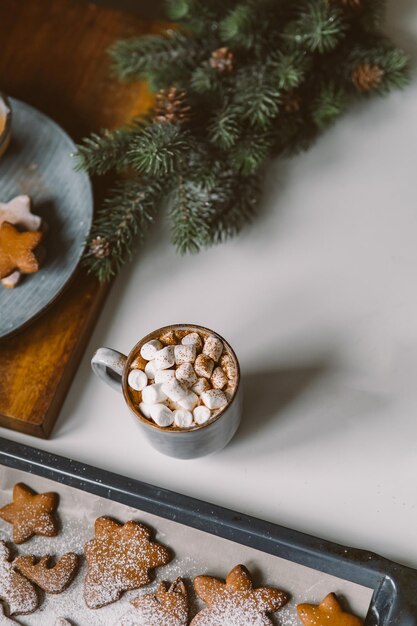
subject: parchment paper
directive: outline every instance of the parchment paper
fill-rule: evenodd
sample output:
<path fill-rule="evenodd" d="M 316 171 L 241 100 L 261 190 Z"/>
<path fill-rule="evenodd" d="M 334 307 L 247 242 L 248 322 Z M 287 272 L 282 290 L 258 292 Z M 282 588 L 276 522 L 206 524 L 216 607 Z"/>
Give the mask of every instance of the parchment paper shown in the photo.
<path fill-rule="evenodd" d="M 114 626 L 120 617 L 131 612 L 129 600 L 142 593 L 148 593 L 156 588 L 158 580 L 172 581 L 179 576 L 185 578 L 192 600 L 192 616 L 201 605 L 194 597 L 191 580 L 201 573 L 223 578 L 236 565 L 241 563 L 247 566 L 253 575 L 255 586 L 266 585 L 278 587 L 291 595 L 290 603 L 271 617 L 275 625 L 283 626 L 300 626 L 295 609 L 296 604 L 302 602 L 318 603 L 330 592 L 336 592 L 345 598 L 351 611 L 364 618 L 370 605 L 372 590 L 236 543 L 188 527 L 61 484 L 20 471 L 0 466 L 0 507 L 10 501 L 12 489 L 15 483 L 22 482 L 39 492 L 54 491 L 60 495 L 59 514 L 62 527 L 57 538 L 35 537 L 17 547 L 17 554 L 33 554 L 39 557 L 46 554 L 59 556 L 71 550 L 82 556 L 84 543 L 93 536 L 94 520 L 99 516 L 108 515 L 122 522 L 132 519 L 144 523 L 153 529 L 156 540 L 170 548 L 174 554 L 173 562 L 157 570 L 157 576 L 154 583 L 139 590 L 126 593 L 118 602 L 96 610 L 87 609 L 83 599 L 83 579 L 87 568 L 84 560 L 75 580 L 67 590 L 60 594 L 43 596 L 41 606 L 35 613 L 25 616 L 16 616 L 17 623 L 27 626 L 54 626 L 58 617 L 68 618 L 74 626 Z M 0 539 L 12 542 L 12 526 L 0 520 Z"/>

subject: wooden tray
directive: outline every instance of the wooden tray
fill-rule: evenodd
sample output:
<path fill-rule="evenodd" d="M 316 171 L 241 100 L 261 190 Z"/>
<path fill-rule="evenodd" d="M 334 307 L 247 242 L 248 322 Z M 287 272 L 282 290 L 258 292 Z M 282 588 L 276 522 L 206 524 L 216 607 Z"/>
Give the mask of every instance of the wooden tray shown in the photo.
<path fill-rule="evenodd" d="M 1 88 L 10 95 L 28 102 L 54 119 L 77 141 L 91 130 L 117 126 L 149 106 L 150 98 L 143 84 L 121 85 L 118 81 L 110 79 L 110 68 L 106 50 L 115 39 L 160 29 L 160 24 L 105 7 L 72 0 L 2 0 L 0 7 L 0 39 L 3 45 L 0 60 Z M 20 333 L 0 342 L 0 425 L 39 437 L 49 437 L 91 332 L 108 292 L 108 286 L 100 287 L 96 280 L 79 270 L 66 291 L 44 315 Z M 96 200 L 100 201 L 102 190 L 95 185 Z"/>

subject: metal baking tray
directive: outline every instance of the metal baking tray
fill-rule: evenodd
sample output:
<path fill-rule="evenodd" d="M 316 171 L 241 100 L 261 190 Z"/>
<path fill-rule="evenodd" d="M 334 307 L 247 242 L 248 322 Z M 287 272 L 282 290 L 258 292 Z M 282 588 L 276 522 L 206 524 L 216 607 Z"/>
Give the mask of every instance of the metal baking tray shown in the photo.
<path fill-rule="evenodd" d="M 125 477 L 1 438 L 0 439 L 0 465 L 27 472 L 119 503 L 249 547 L 369 588 L 373 590 L 372 600 L 365 622 L 365 626 L 417 626 L 417 571 L 386 559 L 373 553 L 343 546 L 277 525 Z"/>

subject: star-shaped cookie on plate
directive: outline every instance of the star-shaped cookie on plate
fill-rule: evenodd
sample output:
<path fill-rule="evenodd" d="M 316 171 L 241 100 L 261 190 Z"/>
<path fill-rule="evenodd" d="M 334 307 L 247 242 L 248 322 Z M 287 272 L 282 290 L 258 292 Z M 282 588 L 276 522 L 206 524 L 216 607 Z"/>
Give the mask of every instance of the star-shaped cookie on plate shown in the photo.
<path fill-rule="evenodd" d="M 58 504 L 58 494 L 50 492 L 38 494 L 22 483 L 18 483 L 14 486 L 13 493 L 13 501 L 0 509 L 0 518 L 13 525 L 13 541 L 17 544 L 21 544 L 35 535 L 49 536 L 55 536 L 58 532 L 58 520 L 55 514 Z"/>
<path fill-rule="evenodd" d="M 301 604 L 297 605 L 297 612 L 304 626 L 363 626 L 363 621 L 357 617 L 349 613 L 344 612 L 338 600 L 334 594 L 330 592 L 322 601 L 319 605 L 305 604 Z"/>
<path fill-rule="evenodd" d="M 0 278 L 5 278 L 17 270 L 24 274 L 36 273 L 40 267 L 39 260 L 35 252 L 43 237 L 43 233 L 40 231 L 30 232 L 32 231 L 19 232 L 16 227 L 8 222 L 3 222 L 0 227 Z"/>
<path fill-rule="evenodd" d="M 283 591 L 270 587 L 254 588 L 249 571 L 242 565 L 237 565 L 227 576 L 225 582 L 209 576 L 198 576 L 194 581 L 194 587 L 197 594 L 208 606 L 197 614 L 191 622 L 191 626 L 224 626 L 231 624 L 238 626 L 268 626 L 272 624 L 271 620 L 267 617 L 267 613 L 272 613 L 278 610 L 288 602 L 288 596 Z"/>

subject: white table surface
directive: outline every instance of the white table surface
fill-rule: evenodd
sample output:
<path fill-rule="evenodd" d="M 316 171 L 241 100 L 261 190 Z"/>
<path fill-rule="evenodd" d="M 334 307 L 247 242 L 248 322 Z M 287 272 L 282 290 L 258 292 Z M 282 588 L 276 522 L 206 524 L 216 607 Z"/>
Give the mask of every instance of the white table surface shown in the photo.
<path fill-rule="evenodd" d="M 117 280 L 89 344 L 51 440 L 43 441 L 0 428 L 2 436 L 342 543 L 372 550 L 417 568 L 417 150 L 417 80 L 404 91 L 356 106 L 306 154 L 271 165 L 259 218 L 237 240 L 194 256 L 179 257 L 170 245 L 168 228 L 159 224 L 145 248 Z M 244 421 L 234 441 L 223 452 L 198 460 L 184 462 L 164 457 L 150 448 L 123 404 L 122 397 L 94 378 L 89 368 L 90 356 L 102 344 L 126 352 L 146 333 L 165 324 L 188 321 L 214 328 L 233 344 L 241 361 L 245 384 Z M 417 47 L 417 5 L 414 0 L 391 0 L 389 15 L 390 32 L 415 56 Z M 221 285 L 217 302 L 206 297 L 204 286 L 215 281 Z"/>

